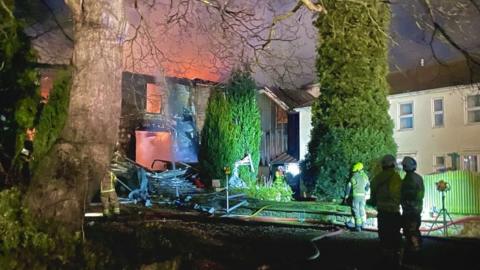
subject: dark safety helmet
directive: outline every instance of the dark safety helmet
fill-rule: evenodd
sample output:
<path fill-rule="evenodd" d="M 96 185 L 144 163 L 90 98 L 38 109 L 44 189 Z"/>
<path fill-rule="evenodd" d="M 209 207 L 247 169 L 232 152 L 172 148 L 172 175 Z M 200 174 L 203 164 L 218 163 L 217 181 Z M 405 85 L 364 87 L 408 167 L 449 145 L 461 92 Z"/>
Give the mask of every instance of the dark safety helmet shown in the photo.
<path fill-rule="evenodd" d="M 395 167 L 396 165 L 396 160 L 394 156 L 390 154 L 388 154 L 384 156 L 381 161 L 382 168 L 386 168 Z"/>
<path fill-rule="evenodd" d="M 405 156 L 402 162 L 403 170 L 408 172 L 409 171 L 415 171 L 417 167 L 417 164 L 415 160 L 411 157 L 407 156 L 406 158 Z"/>

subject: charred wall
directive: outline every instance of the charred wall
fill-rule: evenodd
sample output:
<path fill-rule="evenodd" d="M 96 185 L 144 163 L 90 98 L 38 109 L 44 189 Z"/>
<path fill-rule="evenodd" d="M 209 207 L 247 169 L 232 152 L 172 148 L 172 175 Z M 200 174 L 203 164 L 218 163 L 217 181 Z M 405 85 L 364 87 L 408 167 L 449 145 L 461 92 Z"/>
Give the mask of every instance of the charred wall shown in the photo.
<path fill-rule="evenodd" d="M 127 72 L 123 72 L 122 77 L 122 90 L 121 117 L 119 131 L 119 138 L 120 150 L 126 153 L 127 157 L 135 160 L 135 129 L 140 128 L 141 127 L 146 107 L 146 88 L 148 83 L 155 83 L 155 78 L 152 76 Z"/>
<path fill-rule="evenodd" d="M 191 155 L 192 149 L 196 149 L 198 145 L 198 135 L 203 127 L 205 119 L 205 113 L 211 90 L 214 86 L 214 83 L 198 80 L 190 80 L 182 78 L 174 78 L 168 77 L 162 80 L 164 87 L 159 86 L 163 91 L 167 91 L 164 97 L 166 102 L 162 106 L 162 114 L 157 114 L 147 113 L 147 84 L 156 84 L 155 77 L 147 75 L 128 72 L 124 72 L 122 76 L 122 104 L 119 137 L 120 150 L 126 153 L 127 157 L 135 160 L 135 147 L 136 143 L 135 130 L 159 131 L 168 129 L 168 125 L 164 114 L 168 111 L 168 113 L 173 119 L 178 130 L 178 157 L 185 157 L 185 160 L 191 160 Z"/>

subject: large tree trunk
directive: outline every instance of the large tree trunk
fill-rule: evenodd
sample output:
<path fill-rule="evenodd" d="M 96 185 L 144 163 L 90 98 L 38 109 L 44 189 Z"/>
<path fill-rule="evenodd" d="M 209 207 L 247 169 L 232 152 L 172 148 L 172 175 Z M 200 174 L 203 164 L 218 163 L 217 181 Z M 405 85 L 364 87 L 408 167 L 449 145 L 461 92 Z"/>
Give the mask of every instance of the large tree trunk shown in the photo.
<path fill-rule="evenodd" d="M 85 206 L 99 188 L 99 184 L 108 167 L 117 138 L 120 113 L 122 60 L 121 41 L 124 33 L 125 23 L 123 0 L 65 0 L 74 15 L 74 26 L 75 36 L 73 61 L 74 69 L 73 79 L 67 123 L 60 137 L 45 159 L 40 164 L 34 175 L 27 194 L 27 204 L 33 214 L 43 219 L 52 219 L 60 222 L 73 229 L 80 229 Z"/>

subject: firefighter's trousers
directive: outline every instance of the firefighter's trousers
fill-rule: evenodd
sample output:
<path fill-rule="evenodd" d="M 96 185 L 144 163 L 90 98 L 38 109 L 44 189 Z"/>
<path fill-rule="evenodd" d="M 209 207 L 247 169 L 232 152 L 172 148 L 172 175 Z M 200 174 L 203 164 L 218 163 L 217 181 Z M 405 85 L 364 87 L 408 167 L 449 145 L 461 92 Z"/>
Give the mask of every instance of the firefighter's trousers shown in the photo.
<path fill-rule="evenodd" d="M 116 193 L 113 189 L 113 191 L 102 192 L 101 195 L 101 199 L 103 207 L 103 212 L 105 216 L 107 216 L 111 215 L 111 211 L 113 208 L 113 213 L 115 214 L 119 214 L 120 212 L 120 208 L 118 198 Z"/>
<path fill-rule="evenodd" d="M 355 226 L 358 227 L 362 227 L 366 221 L 365 202 L 365 197 L 363 196 L 353 196 L 352 203 L 352 213 L 354 217 Z"/>
<path fill-rule="evenodd" d="M 391 269 L 393 270 L 400 269 L 402 258 L 402 254 L 401 247 L 402 237 L 400 232 L 401 224 L 401 218 L 400 213 L 396 212 L 391 212 L 379 211 L 377 216 L 378 224 L 378 234 L 380 239 L 380 243 L 382 252 L 381 269 Z"/>
<path fill-rule="evenodd" d="M 378 222 L 378 233 L 380 240 L 382 248 L 392 250 L 399 250 L 401 247 L 402 237 L 400 232 L 401 224 L 401 218 L 399 212 L 389 212 L 379 211 L 377 216 Z"/>
<path fill-rule="evenodd" d="M 414 212 L 403 213 L 403 233 L 406 239 L 407 249 L 413 251 L 417 251 L 420 249 L 422 240 L 421 238 L 421 234 L 419 229 L 421 224 L 421 214 Z"/>

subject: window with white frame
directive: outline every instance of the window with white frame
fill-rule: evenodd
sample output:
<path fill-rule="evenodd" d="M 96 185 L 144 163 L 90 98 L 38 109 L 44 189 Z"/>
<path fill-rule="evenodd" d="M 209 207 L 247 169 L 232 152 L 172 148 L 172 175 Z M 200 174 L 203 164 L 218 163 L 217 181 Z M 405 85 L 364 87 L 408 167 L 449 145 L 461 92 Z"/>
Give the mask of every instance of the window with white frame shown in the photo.
<path fill-rule="evenodd" d="M 434 157 L 434 167 L 435 171 L 444 171 L 446 168 L 446 160 L 445 156 L 441 155 L 438 155 Z"/>
<path fill-rule="evenodd" d="M 443 98 L 435 98 L 433 101 L 433 127 L 443 127 L 444 125 L 444 102 Z"/>
<path fill-rule="evenodd" d="M 399 106 L 399 129 L 401 130 L 408 129 L 412 129 L 413 127 L 413 122 L 414 118 L 413 113 L 413 102 L 408 102 L 404 103 L 400 103 Z"/>
<path fill-rule="evenodd" d="M 480 123 L 480 93 L 479 95 L 475 95 L 467 96 L 466 104 L 467 121 L 467 123 Z"/>
<path fill-rule="evenodd" d="M 463 155 L 463 169 L 468 171 L 477 172 L 479 171 L 479 165 L 478 163 L 479 159 L 479 155 L 473 154 L 465 154 L 467 155 Z"/>

